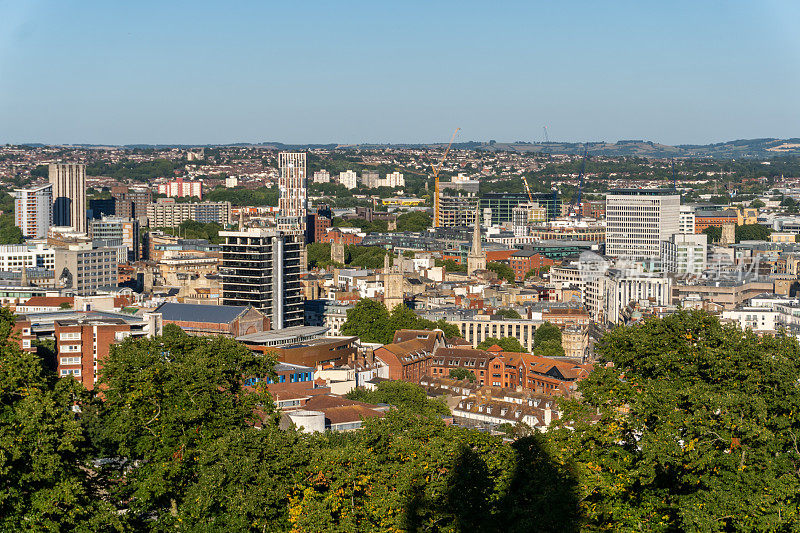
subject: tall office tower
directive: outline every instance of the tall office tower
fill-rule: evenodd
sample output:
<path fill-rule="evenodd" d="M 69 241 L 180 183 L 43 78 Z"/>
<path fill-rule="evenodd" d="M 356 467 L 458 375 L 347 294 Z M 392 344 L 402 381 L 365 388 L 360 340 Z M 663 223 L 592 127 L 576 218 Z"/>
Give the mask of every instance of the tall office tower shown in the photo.
<path fill-rule="evenodd" d="M 305 233 L 307 202 L 307 160 L 306 153 L 281 152 L 278 159 L 279 167 L 279 198 L 278 229 L 283 231 Z"/>
<path fill-rule="evenodd" d="M 606 198 L 606 255 L 614 257 L 626 257 L 634 259 L 648 259 L 659 258 L 661 253 L 661 242 L 669 240 L 670 236 L 679 232 L 680 196 L 669 189 L 619 189 L 610 191 Z"/>
<path fill-rule="evenodd" d="M 220 271 L 222 278 L 222 305 L 246 306 L 251 305 L 270 317 L 272 330 L 304 324 L 303 303 L 303 290 L 301 280 L 301 253 L 303 237 L 299 234 L 264 228 L 250 228 L 240 231 L 223 231 L 218 234 L 226 239 L 222 247 L 222 261 Z"/>
<path fill-rule="evenodd" d="M 25 238 L 46 238 L 48 230 L 52 224 L 53 192 L 53 186 L 50 184 L 35 188 L 15 190 L 15 221 Z"/>
<path fill-rule="evenodd" d="M 49 181 L 53 188 L 53 226 L 71 226 L 78 232 L 87 233 L 87 214 L 85 172 L 85 164 L 68 164 L 58 163 L 49 165 Z"/>
<path fill-rule="evenodd" d="M 148 206 L 152 201 L 152 192 L 148 187 L 130 188 L 123 186 L 115 186 L 111 188 L 111 193 L 115 203 L 115 209 L 114 214 L 121 217 L 138 219 L 141 225 L 147 216 L 147 210 Z"/>

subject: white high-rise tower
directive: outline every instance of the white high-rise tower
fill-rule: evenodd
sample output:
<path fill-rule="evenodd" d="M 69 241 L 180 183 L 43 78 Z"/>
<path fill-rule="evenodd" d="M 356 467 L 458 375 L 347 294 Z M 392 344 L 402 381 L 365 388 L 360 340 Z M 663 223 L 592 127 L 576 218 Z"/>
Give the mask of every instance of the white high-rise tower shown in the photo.
<path fill-rule="evenodd" d="M 306 153 L 282 152 L 279 155 L 279 202 L 278 229 L 283 231 L 301 234 L 305 232 L 307 208 L 307 160 Z"/>

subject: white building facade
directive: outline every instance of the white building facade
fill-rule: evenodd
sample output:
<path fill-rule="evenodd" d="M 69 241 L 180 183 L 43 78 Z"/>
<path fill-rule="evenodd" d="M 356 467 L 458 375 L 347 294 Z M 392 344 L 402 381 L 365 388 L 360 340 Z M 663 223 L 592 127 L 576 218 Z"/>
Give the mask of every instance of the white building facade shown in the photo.
<path fill-rule="evenodd" d="M 43 186 L 29 189 L 15 189 L 15 222 L 25 238 L 34 238 L 39 239 L 46 238 L 49 229 L 52 224 L 53 190 L 52 183 Z"/>
<path fill-rule="evenodd" d="M 622 257 L 639 259 L 658 258 L 661 252 L 661 242 L 666 240 L 672 235 L 679 232 L 680 196 L 668 189 L 619 189 L 610 192 L 606 198 L 606 255 L 614 257 Z"/>

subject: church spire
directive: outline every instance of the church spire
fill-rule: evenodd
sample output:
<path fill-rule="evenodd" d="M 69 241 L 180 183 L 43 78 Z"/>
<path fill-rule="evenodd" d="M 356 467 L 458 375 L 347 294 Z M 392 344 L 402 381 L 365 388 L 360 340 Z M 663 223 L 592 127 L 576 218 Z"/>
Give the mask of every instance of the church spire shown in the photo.
<path fill-rule="evenodd" d="M 480 211 L 479 206 L 476 206 L 476 211 L 474 225 L 474 229 L 472 247 L 467 257 L 467 271 L 470 276 L 477 271 L 486 269 L 486 254 L 482 251 L 481 238 Z"/>
<path fill-rule="evenodd" d="M 481 233 L 480 214 L 479 203 L 476 208 L 473 239 L 472 246 L 472 254 L 477 256 L 482 253 L 481 240 Z"/>

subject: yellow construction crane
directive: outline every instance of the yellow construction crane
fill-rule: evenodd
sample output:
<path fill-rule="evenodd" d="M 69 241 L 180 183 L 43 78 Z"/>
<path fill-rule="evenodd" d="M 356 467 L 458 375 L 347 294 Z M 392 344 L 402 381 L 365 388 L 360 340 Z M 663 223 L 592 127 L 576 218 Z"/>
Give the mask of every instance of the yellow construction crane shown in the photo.
<path fill-rule="evenodd" d="M 434 198 L 434 227 L 439 227 L 440 225 L 439 215 L 440 207 L 440 189 L 439 174 L 442 168 L 444 162 L 448 154 L 454 139 L 460 128 L 457 128 L 453 134 L 449 143 L 438 165 L 434 170 L 435 187 Z"/>
<path fill-rule="evenodd" d="M 534 203 L 531 191 L 528 183 L 524 175 L 522 177 L 527 195 L 528 195 L 530 203 Z"/>

